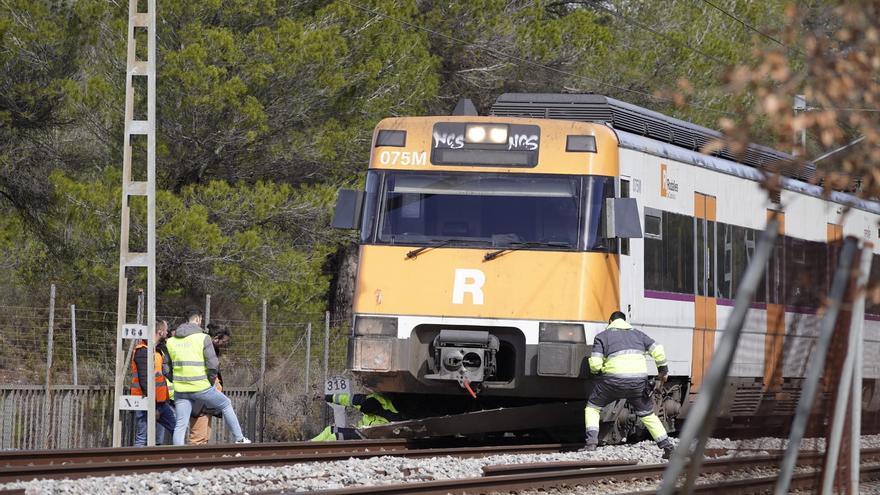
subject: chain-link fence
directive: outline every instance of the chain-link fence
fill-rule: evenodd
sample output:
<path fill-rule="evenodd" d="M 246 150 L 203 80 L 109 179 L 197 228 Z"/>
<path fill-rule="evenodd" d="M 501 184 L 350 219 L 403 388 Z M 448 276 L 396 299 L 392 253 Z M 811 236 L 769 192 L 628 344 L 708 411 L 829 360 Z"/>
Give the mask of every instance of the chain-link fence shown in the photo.
<path fill-rule="evenodd" d="M 349 321 L 331 319 L 328 314 L 274 314 L 257 307 L 234 320 L 213 316 L 209 322 L 229 329 L 231 340 L 220 350 L 220 370 L 225 387 L 245 392 L 252 391 L 256 417 L 249 418 L 255 438 L 264 441 L 284 441 L 308 439 L 322 429 L 331 418 L 323 399 L 323 384 L 326 376 L 344 373 L 348 343 Z M 11 390 L 32 388 L 36 385 L 56 387 L 89 386 L 96 390 L 113 387 L 116 358 L 116 312 L 59 305 L 54 308 L 50 331 L 50 309 L 47 305 L 0 306 L 0 385 Z M 186 320 L 182 315 L 160 314 L 156 318 L 167 320 L 172 329 Z M 53 424 L 73 420 L 54 416 L 64 415 L 65 407 L 51 410 Z M 125 371 L 128 375 L 133 340 L 126 343 L 122 351 L 126 354 Z M 9 401 L 24 395 L 8 393 L 6 407 L 13 409 L 18 406 Z M 140 317 L 133 313 L 126 320 L 134 323 Z M 33 441 L 18 439 L 21 445 L 30 445 Z M 51 353 L 51 373 L 46 372 Z M 126 387 L 130 382 L 130 375 L 126 377 Z M 252 400 L 243 398 L 243 405 Z"/>

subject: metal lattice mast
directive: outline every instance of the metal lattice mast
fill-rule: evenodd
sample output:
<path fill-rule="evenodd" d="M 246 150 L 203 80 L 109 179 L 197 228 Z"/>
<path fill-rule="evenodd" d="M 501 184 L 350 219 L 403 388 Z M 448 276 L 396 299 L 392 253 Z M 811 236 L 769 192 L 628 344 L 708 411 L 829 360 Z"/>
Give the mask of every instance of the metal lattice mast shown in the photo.
<path fill-rule="evenodd" d="M 156 238 L 155 165 L 156 127 L 155 97 L 156 87 L 156 0 L 147 0 L 147 12 L 138 12 L 138 0 L 129 0 L 129 20 L 128 24 L 122 190 L 116 356 L 113 435 L 113 447 L 121 446 L 121 431 L 120 410 L 147 410 L 147 445 L 155 445 L 155 381 L 153 377 L 156 281 L 155 242 Z M 128 363 L 124 363 L 123 344 L 124 339 L 145 339 L 147 343 L 147 395 L 150 400 L 123 394 L 124 378 L 128 370 Z M 146 296 L 147 318 L 146 325 L 127 323 L 127 298 L 128 282 L 126 273 L 128 268 L 145 268 L 147 272 L 147 292 Z M 146 197 L 147 209 L 147 241 L 146 252 L 129 252 L 130 222 L 130 199 L 133 195 Z M 132 180 L 132 136 L 146 136 L 146 181 Z M 146 78 L 147 120 L 135 120 L 134 115 L 134 77 Z M 135 33 L 146 30 L 147 60 L 136 60 L 137 39 Z"/>

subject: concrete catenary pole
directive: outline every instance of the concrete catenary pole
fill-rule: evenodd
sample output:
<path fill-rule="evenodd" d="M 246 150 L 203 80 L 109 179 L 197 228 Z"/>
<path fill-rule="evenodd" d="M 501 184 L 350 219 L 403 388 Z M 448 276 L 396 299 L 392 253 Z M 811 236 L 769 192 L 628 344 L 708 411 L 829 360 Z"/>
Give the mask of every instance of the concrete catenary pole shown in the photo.
<path fill-rule="evenodd" d="M 126 61 L 125 94 L 125 111 L 123 141 L 123 168 L 122 173 L 120 241 L 116 349 L 113 426 L 113 446 L 121 446 L 121 409 L 132 409 L 133 403 L 137 410 L 147 410 L 147 446 L 155 445 L 155 380 L 147 380 L 147 401 L 123 399 L 123 385 L 127 370 L 123 347 L 124 339 L 147 340 L 147 362 L 151 368 L 154 361 L 156 281 L 156 107 L 156 0 L 145 0 L 146 13 L 139 11 L 139 0 L 129 0 Z M 127 323 L 128 269 L 132 268 L 145 269 L 147 274 L 147 325 L 132 326 Z M 130 251 L 130 201 L 132 197 L 144 197 L 146 202 L 146 249 L 142 252 Z M 133 136 L 144 136 L 146 140 L 146 181 L 133 179 L 132 168 Z M 135 78 L 144 78 L 146 83 L 146 119 L 134 117 L 135 87 L 133 82 Z M 136 32 L 140 29 L 146 30 L 146 60 L 138 60 Z"/>

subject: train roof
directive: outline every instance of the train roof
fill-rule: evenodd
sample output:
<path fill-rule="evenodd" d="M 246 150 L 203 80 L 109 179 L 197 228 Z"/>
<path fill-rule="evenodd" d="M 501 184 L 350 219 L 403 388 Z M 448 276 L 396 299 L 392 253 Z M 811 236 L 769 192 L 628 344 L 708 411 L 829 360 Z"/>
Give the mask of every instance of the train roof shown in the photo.
<path fill-rule="evenodd" d="M 699 152 L 706 144 L 725 137 L 720 132 L 615 99 L 596 94 L 520 93 L 504 93 L 497 98 L 490 111 L 492 115 L 510 117 L 527 117 L 605 123 L 616 129 L 642 136 L 690 150 Z M 815 176 L 815 167 L 809 163 L 804 167 L 784 166 L 793 163 L 796 157 L 765 146 L 750 144 L 743 156 L 735 155 L 726 147 L 711 154 L 728 160 L 763 169 L 770 164 L 782 165 L 784 175 L 808 182 Z"/>
<path fill-rule="evenodd" d="M 617 130 L 621 146 L 650 153 L 752 180 L 759 181 L 763 178 L 756 169 L 764 169 L 770 164 L 781 165 L 784 177 L 781 185 L 786 189 L 817 197 L 824 197 L 822 187 L 808 183 L 815 175 L 815 166 L 810 163 L 805 167 L 784 166 L 794 164 L 795 157 L 765 146 L 750 144 L 744 156 L 736 156 L 726 148 L 709 155 L 700 151 L 704 145 L 723 136 L 720 132 L 678 119 L 641 107 L 601 95 L 592 94 L 520 93 L 504 93 L 497 98 L 490 111 L 494 116 L 541 118 L 603 123 Z M 835 191 L 830 194 L 829 200 L 880 215 L 880 203 L 861 199 L 851 194 Z"/>

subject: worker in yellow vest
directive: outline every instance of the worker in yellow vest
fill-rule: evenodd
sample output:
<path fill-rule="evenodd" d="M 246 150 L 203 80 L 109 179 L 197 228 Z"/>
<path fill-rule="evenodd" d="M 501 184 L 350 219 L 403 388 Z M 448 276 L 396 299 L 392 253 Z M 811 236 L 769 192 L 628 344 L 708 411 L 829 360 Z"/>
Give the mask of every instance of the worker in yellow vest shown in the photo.
<path fill-rule="evenodd" d="M 663 346 L 641 331 L 632 327 L 626 320 L 626 315 L 618 310 L 611 314 L 607 328 L 595 336 L 590 357 L 588 361 L 591 372 L 598 377 L 589 396 L 585 412 L 586 437 L 583 451 L 597 450 L 601 410 L 605 405 L 620 399 L 625 399 L 634 407 L 636 415 L 663 452 L 662 457 L 668 460 L 674 451 L 674 446 L 658 416 L 654 412 L 654 407 L 650 394 L 646 356 L 650 357 L 656 364 L 659 382 L 665 383 L 668 375 L 668 366 Z"/>
<path fill-rule="evenodd" d="M 219 362 L 210 337 L 201 329 L 202 315 L 200 308 L 192 307 L 187 310 L 187 322 L 177 327 L 174 337 L 167 340 L 167 348 L 172 361 L 176 416 L 176 423 L 173 435 L 173 445 L 183 445 L 186 437 L 193 401 L 202 401 L 206 407 L 221 411 L 225 424 L 237 443 L 252 443 L 243 434 L 238 420 L 229 398 L 214 387 L 217 376 Z"/>
<path fill-rule="evenodd" d="M 135 348 L 130 365 L 132 377 L 131 395 L 140 396 L 148 396 L 147 380 L 151 379 L 155 380 L 156 399 L 156 423 L 172 433 L 176 422 L 175 413 L 168 401 L 174 396 L 170 393 L 168 382 L 163 371 L 166 367 L 161 349 L 161 344 L 167 336 L 168 328 L 167 322 L 163 320 L 156 323 L 155 338 L 154 366 L 152 376 L 149 375 L 147 363 L 147 340 L 140 340 Z M 136 434 L 134 446 L 139 447 L 147 445 L 147 411 L 135 411 Z M 158 429 L 155 434 L 157 438 L 156 445 L 161 444 L 160 438 L 164 437 Z"/>
<path fill-rule="evenodd" d="M 337 394 L 324 396 L 327 403 L 354 407 L 362 413 L 362 417 L 357 424 L 356 428 L 360 428 L 385 424 L 404 419 L 390 400 L 385 396 L 379 393 L 372 393 L 368 394 Z M 361 437 L 347 427 L 339 431 L 334 431 L 334 426 L 328 426 L 320 433 L 310 440 L 315 441 L 334 441 L 338 439 L 356 439 Z M 338 438 L 338 434 L 343 438 Z"/>

